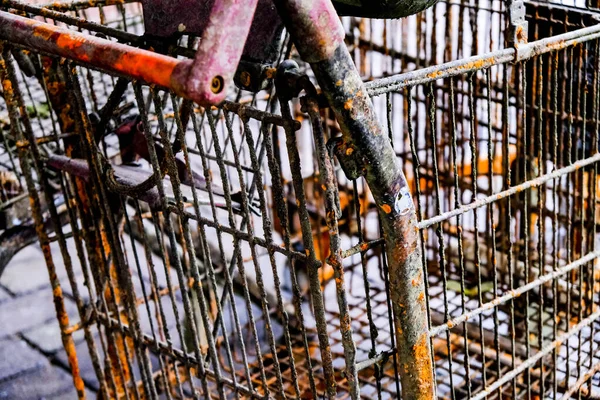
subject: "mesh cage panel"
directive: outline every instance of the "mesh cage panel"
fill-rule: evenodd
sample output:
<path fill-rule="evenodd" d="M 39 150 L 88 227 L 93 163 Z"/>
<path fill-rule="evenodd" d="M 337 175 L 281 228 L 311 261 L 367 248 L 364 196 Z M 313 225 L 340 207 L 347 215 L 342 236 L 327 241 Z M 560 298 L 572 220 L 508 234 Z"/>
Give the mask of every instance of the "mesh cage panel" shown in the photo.
<path fill-rule="evenodd" d="M 65 350 L 64 362 L 71 367 L 75 384 L 96 391 L 106 398 L 323 398 L 332 384 L 340 398 L 400 398 L 400 371 L 407 361 L 397 358 L 387 265 L 377 207 L 364 179 L 349 180 L 323 143 L 341 132 L 331 111 L 324 107 L 318 116 L 306 116 L 299 101 L 292 101 L 292 116 L 281 110 L 274 88 L 254 94 L 232 89 L 227 102 L 208 110 L 160 88 L 48 54 L 2 42 L 2 94 L 0 106 L 3 235 L 18 231 L 17 248 L 39 240 L 47 263 Z M 347 44 L 405 172 L 417 208 L 437 397 L 451 399 L 594 398 L 600 394 L 599 370 L 597 230 L 598 194 L 599 5 L 594 1 L 527 1 L 525 7 L 531 53 L 508 38 L 510 6 L 503 1 L 442 1 L 425 12 L 400 20 L 373 20 L 343 17 Z M 3 0 L 2 9 L 111 40 L 147 48 L 140 3 L 92 1 L 48 4 L 41 8 Z M 192 57 L 198 38 L 184 35 L 178 42 L 157 50 L 178 58 Z M 337 244 L 341 247 L 342 266 L 336 271 L 328 258 Z M 311 71 L 285 43 L 280 56 L 298 59 L 304 71 Z M 76 301 L 78 314 L 66 315 L 64 296 Z M 359 394 L 348 383 L 347 370 L 357 370 Z M 337 234 L 326 223 L 330 212 L 338 213 Z M 348 344 L 356 346 L 355 364 L 346 365 Z M 323 162 L 333 163 L 333 174 L 325 186 Z M 336 207 L 327 202 L 328 189 L 335 189 Z M 350 323 L 351 337 L 344 336 L 343 323 Z M 349 308 L 347 319 L 339 316 L 344 304 Z M 73 333 L 82 330 L 84 338 L 74 341 Z"/>

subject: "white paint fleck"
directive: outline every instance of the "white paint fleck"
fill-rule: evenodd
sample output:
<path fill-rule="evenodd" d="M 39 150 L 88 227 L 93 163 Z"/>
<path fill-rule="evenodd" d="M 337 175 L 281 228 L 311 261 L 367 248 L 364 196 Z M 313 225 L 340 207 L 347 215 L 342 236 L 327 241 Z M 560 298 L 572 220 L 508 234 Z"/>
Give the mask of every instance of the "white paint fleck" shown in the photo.
<path fill-rule="evenodd" d="M 395 204 L 395 211 L 400 213 L 401 215 L 405 215 L 411 211 L 414 206 L 411 195 L 408 190 L 408 188 L 404 187 L 400 191 L 396 199 Z"/>

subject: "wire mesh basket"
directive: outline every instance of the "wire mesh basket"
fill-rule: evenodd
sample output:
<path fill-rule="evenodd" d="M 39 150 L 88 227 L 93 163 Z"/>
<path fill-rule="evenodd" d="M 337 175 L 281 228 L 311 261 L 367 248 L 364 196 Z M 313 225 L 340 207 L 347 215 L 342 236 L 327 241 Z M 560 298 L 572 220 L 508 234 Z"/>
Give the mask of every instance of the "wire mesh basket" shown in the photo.
<path fill-rule="evenodd" d="M 219 107 L 202 107 L 136 77 L 110 73 L 92 63 L 77 63 L 54 53 L 3 41 L 0 65 L 3 87 L 0 103 L 2 185 L 0 189 L 4 267 L 16 251 L 39 240 L 47 263 L 67 361 L 81 397 L 86 386 L 103 398 L 323 398 L 333 393 L 342 398 L 400 398 L 400 372 L 410 361 L 397 356 L 392 291 L 379 212 L 364 178 L 350 179 L 325 143 L 339 135 L 340 127 L 327 107 L 308 115 L 303 100 L 284 106 L 272 88 L 254 94 L 233 88 Z M 343 17 L 346 42 L 405 173 L 417 210 L 423 280 L 437 396 L 450 399 L 593 398 L 600 396 L 598 310 L 597 220 L 598 206 L 599 59 L 600 13 L 593 1 L 525 1 L 522 19 L 515 18 L 515 1 L 443 0 L 423 13 L 400 20 L 377 20 Z M 89 1 L 32 5 L 6 0 L 0 2 L 3 11 L 181 59 L 192 57 L 198 38 L 187 34 L 174 43 L 160 44 L 145 36 L 141 4 L 133 2 Z M 287 39 L 283 41 L 279 59 L 293 58 L 310 74 Z M 66 315 L 64 296 L 77 302 L 78 316 Z M 66 279 L 57 279 L 57 269 L 66 269 Z M 339 249 L 340 266 L 330 260 Z M 79 330 L 85 332 L 80 342 L 72 337 Z M 327 216 L 339 214 L 333 227 Z"/>

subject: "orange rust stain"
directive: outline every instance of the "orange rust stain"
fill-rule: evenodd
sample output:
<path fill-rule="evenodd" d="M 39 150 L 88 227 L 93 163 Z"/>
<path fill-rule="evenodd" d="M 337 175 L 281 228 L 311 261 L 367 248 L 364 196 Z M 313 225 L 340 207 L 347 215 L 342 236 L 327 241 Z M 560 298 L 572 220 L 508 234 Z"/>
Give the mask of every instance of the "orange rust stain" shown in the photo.
<path fill-rule="evenodd" d="M 67 311 L 61 311 L 59 316 L 57 312 L 57 317 L 59 321 L 60 326 L 65 327 L 67 327 L 69 324 L 69 318 L 67 313 L 65 312 Z"/>
<path fill-rule="evenodd" d="M 564 40 L 560 40 L 560 41 L 553 43 L 552 43 L 548 45 L 548 49 L 555 50 L 560 50 L 566 47 L 566 44 Z"/>
<path fill-rule="evenodd" d="M 350 148 L 347 148 L 346 153 L 347 156 L 353 155 L 352 154 L 354 151 L 352 147 L 348 147 Z"/>
<path fill-rule="evenodd" d="M 435 79 L 442 75 L 442 72 L 440 71 L 435 71 L 433 72 L 429 74 L 428 73 L 428 78 Z"/>
<path fill-rule="evenodd" d="M 266 70 L 265 73 L 266 78 L 271 79 L 273 79 L 275 76 L 277 69 L 275 68 L 270 68 Z"/>
<path fill-rule="evenodd" d="M 175 68 L 180 62 L 173 58 L 142 50 L 127 50 L 125 53 L 121 53 L 113 65 L 114 69 L 120 72 L 128 73 L 135 77 L 138 77 L 148 82 L 167 87 L 171 86 L 171 77 Z"/>
<path fill-rule="evenodd" d="M 43 40 L 48 41 L 50 40 L 54 31 L 51 30 L 47 28 L 40 26 L 38 26 L 33 29 L 33 34 L 32 34 L 34 37 L 38 37 Z"/>
<path fill-rule="evenodd" d="M 6 79 L 7 80 L 3 80 L 3 85 L 4 91 L 12 93 L 13 89 L 12 88 L 12 84 L 10 80 Z"/>
<path fill-rule="evenodd" d="M 419 392 L 422 396 L 422 398 L 432 398 L 433 392 L 433 381 L 431 359 L 428 341 L 428 336 L 427 332 L 423 332 L 420 336 L 417 342 L 413 347 L 413 351 L 416 362 L 415 364 L 418 383 L 420 389 Z"/>
<path fill-rule="evenodd" d="M 457 72 L 474 69 L 481 69 L 488 65 L 493 64 L 495 60 L 493 56 L 488 58 L 474 61 L 456 67 L 446 71 L 447 72 Z M 427 75 L 429 79 L 434 79 L 438 78 L 443 75 L 443 71 L 435 71 Z"/>
<path fill-rule="evenodd" d="M 104 251 L 104 255 L 105 254 L 107 258 L 108 256 L 111 252 L 111 250 L 106 230 L 101 227 L 100 232 L 101 239 Z"/>
<path fill-rule="evenodd" d="M 523 28 L 523 26 L 519 25 L 516 29 L 516 37 L 518 42 L 523 43 L 527 43 L 528 39 L 527 40 L 527 35 Z"/>
<path fill-rule="evenodd" d="M 342 86 L 343 82 L 341 79 L 336 82 L 336 86 Z"/>
<path fill-rule="evenodd" d="M 466 64 L 465 69 L 470 69 L 474 68 L 475 69 L 479 69 L 483 68 L 486 64 L 491 63 L 493 63 L 494 58 L 490 58 L 486 59 L 483 59 L 471 62 Z"/>
<path fill-rule="evenodd" d="M 423 302 L 425 298 L 425 294 L 422 290 L 422 293 L 421 291 L 418 297 L 418 301 L 420 302 Z"/>
<path fill-rule="evenodd" d="M 381 207 L 386 214 L 392 213 L 390 212 L 392 211 L 390 206 L 386 204 L 385 204 Z"/>
<path fill-rule="evenodd" d="M 142 79 L 146 82 L 166 87 L 171 87 L 171 77 L 176 66 L 182 62 L 177 59 L 148 51 L 113 43 L 108 47 L 109 42 L 101 39 L 92 39 L 84 38 L 80 34 L 61 31 L 40 26 L 35 26 L 33 35 L 48 41 L 54 41 L 59 48 L 60 55 L 84 62 L 91 62 L 103 68 L 127 74 L 135 78 Z"/>
<path fill-rule="evenodd" d="M 422 281 L 422 274 L 420 271 L 419 274 L 416 278 L 412 279 L 411 283 L 413 287 L 416 287 L 420 285 Z"/>
<path fill-rule="evenodd" d="M 68 337 L 63 337 L 63 345 L 67 354 L 68 359 L 70 367 L 72 372 L 73 380 L 76 390 L 80 393 L 84 393 L 84 383 L 81 377 L 78 362 L 76 351 L 72 338 Z"/>
<path fill-rule="evenodd" d="M 351 98 L 344 103 L 344 109 L 347 110 L 351 110 L 353 107 L 353 101 Z"/>
<path fill-rule="evenodd" d="M 62 293 L 63 293 L 61 288 L 58 284 L 53 290 L 53 296 L 58 298 L 62 298 Z"/>

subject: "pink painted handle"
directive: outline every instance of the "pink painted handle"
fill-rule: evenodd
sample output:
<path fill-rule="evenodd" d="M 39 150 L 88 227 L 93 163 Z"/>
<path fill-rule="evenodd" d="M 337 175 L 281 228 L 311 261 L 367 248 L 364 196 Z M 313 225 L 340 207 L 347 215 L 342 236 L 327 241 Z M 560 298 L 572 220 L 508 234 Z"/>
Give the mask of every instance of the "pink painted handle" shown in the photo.
<path fill-rule="evenodd" d="M 241 57 L 251 25 L 258 0 L 215 0 L 210 16 L 194 60 L 185 64 L 185 68 L 178 71 L 176 79 L 180 90 L 185 92 L 187 96 L 196 102 L 203 105 L 218 104 L 224 100 L 227 93 L 227 89 L 231 83 Z"/>

